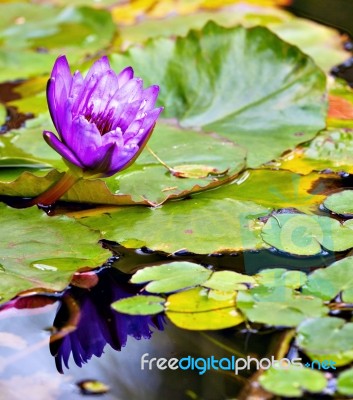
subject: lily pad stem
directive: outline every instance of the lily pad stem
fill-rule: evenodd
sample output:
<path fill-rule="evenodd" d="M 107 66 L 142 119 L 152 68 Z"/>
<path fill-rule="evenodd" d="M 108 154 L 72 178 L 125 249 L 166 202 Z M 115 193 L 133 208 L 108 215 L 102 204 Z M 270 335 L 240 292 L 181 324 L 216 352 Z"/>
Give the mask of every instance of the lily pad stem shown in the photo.
<path fill-rule="evenodd" d="M 82 176 L 75 175 L 69 170 L 61 177 L 59 181 L 54 184 L 41 194 L 31 200 L 31 205 L 35 205 L 50 206 L 62 197 L 78 180 L 82 179 Z"/>

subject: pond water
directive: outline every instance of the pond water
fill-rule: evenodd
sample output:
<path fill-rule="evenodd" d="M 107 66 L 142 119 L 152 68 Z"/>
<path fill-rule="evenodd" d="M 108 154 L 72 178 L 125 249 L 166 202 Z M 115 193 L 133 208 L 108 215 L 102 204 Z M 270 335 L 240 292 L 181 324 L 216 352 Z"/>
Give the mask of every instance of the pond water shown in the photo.
<path fill-rule="evenodd" d="M 249 332 L 243 332 L 230 329 L 217 332 L 193 332 L 179 329 L 167 322 L 165 318 L 135 317 L 118 314 L 110 308 L 111 302 L 132 292 L 123 275 L 114 268 L 106 267 L 98 272 L 99 282 L 89 289 L 72 286 L 60 295 L 34 294 L 20 298 L 1 311 L 1 337 L 3 349 L 0 366 L 0 384 L 2 399 L 19 399 L 25 397 L 29 399 L 78 399 L 91 394 L 81 389 L 81 382 L 95 380 L 105 386 L 96 389 L 106 391 L 101 397 L 108 399 L 159 399 L 163 398 L 178 399 L 184 398 L 221 399 L 235 396 L 253 370 L 246 371 L 238 376 L 231 371 L 208 371 L 202 375 L 202 369 L 187 370 L 159 370 L 155 364 L 141 366 L 141 360 L 147 352 L 146 359 L 158 358 L 209 357 L 214 355 L 215 359 L 249 356 L 264 357 L 268 348 L 274 340 L 274 334 L 271 329 Z M 92 276 L 76 280 L 75 284 L 92 283 Z M 93 355 L 101 355 L 104 347 L 104 353 L 99 359 Z"/>
<path fill-rule="evenodd" d="M 111 309 L 111 303 L 119 299 L 132 296 L 142 290 L 140 285 L 133 285 L 128 282 L 132 272 L 144 267 L 179 260 L 187 260 L 210 266 L 215 270 L 231 269 L 248 274 L 254 274 L 269 267 L 285 267 L 289 269 L 301 269 L 304 262 L 307 271 L 329 264 L 345 255 L 327 252 L 313 257 L 291 257 L 275 250 L 206 256 L 183 252 L 172 257 L 143 248 L 137 252 L 111 242 L 103 241 L 103 245 L 111 249 L 115 255 L 100 268 L 76 273 L 70 285 L 62 292 L 30 291 L 4 305 L 0 310 L 0 318 L 2 349 L 0 361 L 0 390 L 4 399 L 79 399 L 98 395 L 105 399 L 119 399 L 158 400 L 164 398 L 177 399 L 199 399 L 208 400 L 231 398 L 247 398 L 246 392 L 242 392 L 245 383 L 256 371 L 255 363 L 235 374 L 232 370 L 205 369 L 204 360 L 195 366 L 185 361 L 186 370 L 159 370 L 155 363 L 146 363 L 153 358 L 201 358 L 206 359 L 213 356 L 216 360 L 253 357 L 260 359 L 272 354 L 283 334 L 282 330 L 253 325 L 216 331 L 195 332 L 177 328 L 161 314 L 151 317 L 130 316 L 118 313 Z"/>

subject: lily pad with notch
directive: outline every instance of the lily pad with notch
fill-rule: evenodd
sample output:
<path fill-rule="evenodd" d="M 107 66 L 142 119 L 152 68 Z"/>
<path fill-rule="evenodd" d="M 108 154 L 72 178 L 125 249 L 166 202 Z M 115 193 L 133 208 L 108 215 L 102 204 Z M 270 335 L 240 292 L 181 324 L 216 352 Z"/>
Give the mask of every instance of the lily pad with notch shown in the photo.
<path fill-rule="evenodd" d="M 215 330 L 227 328 L 238 325 L 244 321 L 244 317 L 240 312 L 236 310 L 235 301 L 235 293 L 230 293 L 225 299 L 222 295 L 220 299 L 210 296 L 208 289 L 195 288 L 168 296 L 166 304 L 166 316 L 177 326 L 184 329 L 195 330 Z"/>
<path fill-rule="evenodd" d="M 326 102 L 324 95 L 326 88 L 324 75 L 311 59 L 305 55 L 296 47 L 285 42 L 266 28 L 258 27 L 247 29 L 240 26 L 232 28 L 224 28 L 211 21 L 199 30 L 192 30 L 184 37 L 173 39 L 158 38 L 147 42 L 143 48 L 140 46 L 130 47 L 125 54 L 114 54 L 111 58 L 113 67 L 119 70 L 125 65 L 133 65 L 137 73 L 146 77 L 147 85 L 158 81 L 161 88 L 159 103 L 165 107 L 165 117 L 176 118 L 183 128 L 198 128 L 208 132 L 214 132 L 240 144 L 247 149 L 247 162 L 250 167 L 256 167 L 281 155 L 284 151 L 312 138 L 325 126 Z"/>
<path fill-rule="evenodd" d="M 291 254 L 300 255 L 314 255 L 320 253 L 323 248 L 332 251 L 343 251 L 353 247 L 353 231 L 348 223 L 342 224 L 338 221 L 332 218 L 322 216 L 298 214 L 278 214 L 269 218 L 262 230 L 262 237 L 265 242 L 274 247 L 280 250 Z"/>
<path fill-rule="evenodd" d="M 211 276 L 212 271 L 198 264 L 187 262 L 171 262 L 171 263 L 148 267 L 147 267 L 136 272 L 131 279 L 131 283 L 144 283 L 149 282 L 145 287 L 145 291 L 152 293 L 168 293 L 195 286 L 202 284 Z"/>

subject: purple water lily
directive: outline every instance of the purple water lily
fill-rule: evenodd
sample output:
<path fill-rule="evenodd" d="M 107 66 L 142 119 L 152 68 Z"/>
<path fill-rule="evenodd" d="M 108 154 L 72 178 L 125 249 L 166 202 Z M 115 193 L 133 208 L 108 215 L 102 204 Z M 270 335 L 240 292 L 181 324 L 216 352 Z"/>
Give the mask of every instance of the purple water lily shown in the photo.
<path fill-rule="evenodd" d="M 134 70 L 129 66 L 117 74 L 111 69 L 107 57 L 103 57 L 94 63 L 84 79 L 78 70 L 71 76 L 70 68 L 65 56 L 60 56 L 56 61 L 47 88 L 47 100 L 52 119 L 60 139 L 50 131 L 44 131 L 43 135 L 48 144 L 62 156 L 67 162 L 81 168 L 86 176 L 95 176 L 108 177 L 128 167 L 136 158 L 142 150 L 153 130 L 154 126 L 162 108 L 154 108 L 159 89 L 156 85 L 143 89 L 143 81 L 139 78 L 134 78 Z"/>
<path fill-rule="evenodd" d="M 154 330 L 163 330 L 165 322 L 163 314 L 148 316 L 137 316 L 118 313 L 112 309 L 111 304 L 117 300 L 133 296 L 141 292 L 141 285 L 133 285 L 128 282 L 131 277 L 114 268 L 104 268 L 97 273 L 98 281 L 91 287 L 91 278 L 88 278 L 89 289 L 71 285 L 62 293 L 62 299 L 55 318 L 54 323 L 57 333 L 51 336 L 50 350 L 55 359 L 56 366 L 59 372 L 63 373 L 63 367 L 69 368 L 69 360 L 71 355 L 76 365 L 81 366 L 89 361 L 92 356 L 101 357 L 107 344 L 118 351 L 127 344 L 128 336 L 133 337 L 138 340 L 143 339 L 150 339 Z M 82 286 L 82 279 L 79 284 Z"/>
<path fill-rule="evenodd" d="M 47 100 L 52 119 L 60 138 L 48 130 L 43 132 L 44 138 L 50 146 L 62 156 L 69 168 L 59 181 L 37 197 L 29 200 L 23 207 L 31 206 L 36 204 L 47 206 L 52 205 L 62 196 L 81 178 L 87 178 L 108 177 L 128 167 L 138 156 L 146 144 L 154 128 L 157 119 L 163 108 L 155 108 L 155 104 L 159 91 L 159 86 L 153 85 L 144 90 L 142 78 L 134 78 L 134 70 L 129 66 L 117 74 L 110 68 L 108 57 L 103 57 L 94 63 L 84 79 L 78 70 L 71 76 L 70 68 L 65 56 L 60 56 L 56 61 L 47 88 Z"/>
<path fill-rule="evenodd" d="M 93 356 L 101 357 L 107 344 L 119 352 L 127 343 L 129 336 L 138 340 L 151 338 L 154 331 L 158 330 L 162 331 L 166 322 L 163 314 L 148 316 L 137 316 L 117 313 L 110 305 L 117 300 L 133 296 L 141 292 L 141 285 L 134 285 L 129 283 L 131 276 L 123 273 L 112 267 L 98 269 L 96 271 L 76 272 L 69 286 L 61 292 L 49 293 L 39 289 L 24 292 L 0 306 L 0 313 L 15 309 L 34 309 L 58 302 L 59 306 L 54 321 L 54 328 L 50 340 L 50 352 L 54 357 L 56 366 L 59 372 L 63 373 L 64 367 L 69 368 L 69 362 L 71 357 L 76 365 L 81 366 L 89 361 Z"/>

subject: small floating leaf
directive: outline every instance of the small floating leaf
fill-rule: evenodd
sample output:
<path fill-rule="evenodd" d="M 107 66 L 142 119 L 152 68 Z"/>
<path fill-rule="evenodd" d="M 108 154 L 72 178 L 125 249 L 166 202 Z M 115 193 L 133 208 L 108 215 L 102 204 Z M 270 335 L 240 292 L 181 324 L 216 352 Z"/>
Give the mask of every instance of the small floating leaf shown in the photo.
<path fill-rule="evenodd" d="M 351 368 L 339 374 L 337 381 L 337 388 L 338 392 L 346 396 L 352 396 L 353 394 L 353 368 Z"/>
<path fill-rule="evenodd" d="M 112 303 L 112 308 L 119 312 L 132 315 L 150 315 L 157 314 L 164 311 L 164 307 L 163 305 L 166 300 L 162 297 L 156 296 L 140 295 L 136 295 L 131 297 L 125 298 Z"/>
<path fill-rule="evenodd" d="M 207 281 L 202 284 L 202 286 L 220 291 L 230 292 L 238 290 L 243 290 L 247 289 L 249 284 L 253 284 L 256 282 L 254 278 L 250 276 L 245 275 L 232 271 L 215 271 Z"/>
<path fill-rule="evenodd" d="M 327 313 L 328 309 L 324 306 L 322 300 L 308 296 L 304 296 L 286 287 L 271 287 L 261 286 L 245 291 L 238 292 L 237 303 L 238 307 L 250 321 L 260 323 L 277 326 L 295 326 L 304 320 L 311 317 L 319 317 Z"/>
<path fill-rule="evenodd" d="M 110 389 L 109 386 L 97 380 L 85 380 L 77 383 L 77 384 L 80 388 L 83 394 L 90 395 L 99 395 L 107 393 Z"/>
<path fill-rule="evenodd" d="M 279 396 L 290 397 L 298 397 L 303 396 L 305 392 L 318 393 L 322 392 L 327 387 L 327 380 L 322 372 L 301 367 L 291 366 L 281 369 L 270 368 L 262 374 L 259 380 L 262 387 L 269 392 Z"/>
<path fill-rule="evenodd" d="M 335 193 L 327 197 L 323 204 L 329 210 L 334 213 L 341 215 L 349 216 L 353 216 L 353 190 L 345 190 L 338 193 Z"/>
<path fill-rule="evenodd" d="M 323 269 L 319 269 L 310 274 L 307 282 L 303 289 L 303 293 L 312 295 L 316 297 L 319 297 L 324 300 L 328 301 L 334 299 L 340 292 L 342 295 L 342 300 L 346 302 L 352 301 L 351 290 L 353 286 L 353 256 L 350 256 L 338 261 Z M 347 293 L 349 297 L 347 299 Z"/>
<path fill-rule="evenodd" d="M 225 299 L 223 296 L 219 299 L 209 296 L 207 289 L 195 288 L 185 291 L 170 295 L 167 300 L 166 307 L 166 314 L 171 321 L 179 327 L 191 330 L 213 330 L 222 329 L 238 325 L 245 319 L 236 309 L 235 304 L 235 293 L 231 293 Z"/>
<path fill-rule="evenodd" d="M 324 317 L 322 318 L 310 319 L 304 322 L 298 327 L 297 334 L 297 345 L 305 351 L 311 358 L 319 361 L 328 360 L 335 361 L 338 367 L 350 363 L 353 359 L 353 323 L 346 323 L 343 319 L 335 317 Z"/>
<path fill-rule="evenodd" d="M 143 283 L 152 281 L 146 285 L 145 290 L 151 293 L 165 293 L 177 291 L 186 288 L 202 284 L 209 278 L 212 273 L 213 272 L 200 265 L 189 262 L 174 262 L 157 266 L 147 267 L 136 272 L 131 279 L 131 283 Z"/>
<path fill-rule="evenodd" d="M 293 254 L 300 255 L 314 255 L 320 253 L 323 248 L 332 251 L 342 251 L 353 247 L 353 231 L 347 226 L 341 224 L 336 220 L 332 218 L 312 215 L 294 214 L 280 214 L 273 217 L 269 218 L 262 230 L 262 237 L 264 241 L 280 250 Z"/>
<path fill-rule="evenodd" d="M 290 271 L 283 268 L 272 268 L 262 271 L 256 275 L 256 281 L 260 284 L 264 286 L 274 287 L 277 286 L 283 286 L 295 289 L 300 288 L 305 283 L 307 279 L 307 275 L 303 272 L 299 271 Z"/>

